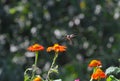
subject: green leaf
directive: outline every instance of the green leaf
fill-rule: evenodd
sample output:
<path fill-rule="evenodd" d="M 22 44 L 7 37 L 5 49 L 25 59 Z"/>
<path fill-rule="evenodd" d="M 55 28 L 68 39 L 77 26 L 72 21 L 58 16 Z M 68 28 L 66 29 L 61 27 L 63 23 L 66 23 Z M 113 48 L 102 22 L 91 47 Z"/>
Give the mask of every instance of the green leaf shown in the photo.
<path fill-rule="evenodd" d="M 106 72 L 104 73 L 109 74 L 115 71 L 116 67 L 111 66 L 111 68 L 110 66 L 107 70 L 106 68 Z"/>
<path fill-rule="evenodd" d="M 25 75 L 24 76 L 24 81 L 30 81 L 29 78 L 30 78 L 27 74 Z"/>
<path fill-rule="evenodd" d="M 57 65 L 51 69 L 51 73 L 54 73 L 52 72 L 57 73 L 58 73 L 58 65 Z"/>
<path fill-rule="evenodd" d="M 106 81 L 112 81 L 112 80 L 109 76 Z"/>
<path fill-rule="evenodd" d="M 113 73 L 117 74 L 120 73 L 120 68 L 111 66 L 110 68 L 109 66 L 108 70 L 107 68 L 105 73 L 108 74 Z"/>
<path fill-rule="evenodd" d="M 110 75 L 107 79 L 106 81 L 120 81 L 120 80 L 116 78 L 112 75 Z"/>
<path fill-rule="evenodd" d="M 54 72 L 54 73 L 58 73 L 58 70 L 56 69 L 51 69 L 51 73 Z"/>
<path fill-rule="evenodd" d="M 120 73 L 120 68 L 116 68 L 115 72 L 116 74 Z"/>

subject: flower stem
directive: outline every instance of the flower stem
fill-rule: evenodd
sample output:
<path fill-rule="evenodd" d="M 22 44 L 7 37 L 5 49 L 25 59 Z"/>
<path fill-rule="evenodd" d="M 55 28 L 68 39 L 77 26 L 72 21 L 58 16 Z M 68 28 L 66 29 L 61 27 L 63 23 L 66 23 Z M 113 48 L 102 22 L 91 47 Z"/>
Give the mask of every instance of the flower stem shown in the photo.
<path fill-rule="evenodd" d="M 35 52 L 35 64 L 34 62 L 35 66 L 37 66 L 37 62 L 38 56 L 38 52 Z"/>
<path fill-rule="evenodd" d="M 90 80 L 91 81 L 93 81 L 92 77 Z"/>
<path fill-rule="evenodd" d="M 98 81 L 100 81 L 100 78 L 98 78 Z"/>
<path fill-rule="evenodd" d="M 35 58 L 34 67 L 38 66 L 37 65 L 38 55 L 38 51 L 36 51 L 35 54 Z M 33 80 L 33 77 L 34 79 L 36 69 L 34 68 L 33 67 L 32 74 L 31 80 Z"/>
<path fill-rule="evenodd" d="M 53 61 L 49 70 L 47 76 L 46 81 L 50 80 L 50 77 L 49 76 L 53 67 L 54 67 L 54 65 L 58 56 L 58 52 L 56 52 L 54 57 L 53 60 Z"/>

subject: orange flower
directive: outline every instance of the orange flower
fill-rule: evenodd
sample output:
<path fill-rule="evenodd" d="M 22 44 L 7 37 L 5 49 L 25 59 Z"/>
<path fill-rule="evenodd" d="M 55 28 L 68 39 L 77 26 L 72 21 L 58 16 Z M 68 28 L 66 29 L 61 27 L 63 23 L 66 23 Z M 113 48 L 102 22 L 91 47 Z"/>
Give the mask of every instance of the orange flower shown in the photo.
<path fill-rule="evenodd" d="M 32 81 L 42 81 L 41 77 L 39 76 L 38 76 Z"/>
<path fill-rule="evenodd" d="M 88 66 L 91 67 L 93 67 L 102 66 L 102 65 L 101 61 L 97 60 L 92 60 Z"/>
<path fill-rule="evenodd" d="M 53 51 L 58 52 L 62 52 L 66 51 L 66 46 L 64 46 L 57 44 L 53 44 L 55 45 L 47 48 L 47 52 Z"/>
<path fill-rule="evenodd" d="M 44 47 L 43 46 L 38 44 L 34 44 L 34 45 L 28 47 L 27 50 L 34 52 L 39 51 L 45 50 L 44 49 Z"/>
<path fill-rule="evenodd" d="M 92 75 L 91 78 L 96 80 L 102 78 L 106 78 L 106 74 L 99 68 L 97 69 L 96 70 Z"/>

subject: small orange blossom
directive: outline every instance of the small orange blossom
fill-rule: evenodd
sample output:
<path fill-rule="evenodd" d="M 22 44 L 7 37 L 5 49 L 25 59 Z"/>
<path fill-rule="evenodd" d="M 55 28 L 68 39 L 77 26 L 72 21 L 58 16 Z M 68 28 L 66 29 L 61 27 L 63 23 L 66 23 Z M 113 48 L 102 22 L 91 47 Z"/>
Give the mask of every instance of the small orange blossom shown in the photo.
<path fill-rule="evenodd" d="M 34 52 L 39 51 L 45 50 L 44 49 L 44 47 L 43 46 L 38 44 L 34 44 L 34 45 L 28 47 L 27 50 Z"/>
<path fill-rule="evenodd" d="M 97 60 L 92 60 L 88 66 L 91 67 L 95 67 L 102 66 L 102 65 L 101 61 Z"/>
<path fill-rule="evenodd" d="M 32 81 L 42 81 L 41 77 L 39 76 L 38 76 Z"/>

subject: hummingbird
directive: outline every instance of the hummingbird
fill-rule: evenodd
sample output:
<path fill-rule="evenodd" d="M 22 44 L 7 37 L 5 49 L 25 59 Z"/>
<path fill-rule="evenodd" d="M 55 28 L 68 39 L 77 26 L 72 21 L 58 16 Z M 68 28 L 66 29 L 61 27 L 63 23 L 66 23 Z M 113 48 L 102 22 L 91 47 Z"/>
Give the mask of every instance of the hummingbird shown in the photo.
<path fill-rule="evenodd" d="M 65 35 L 64 38 L 66 41 L 69 41 L 69 44 L 72 45 L 73 45 L 73 41 L 71 40 L 77 35 L 73 34 L 69 34 L 71 35 Z"/>

